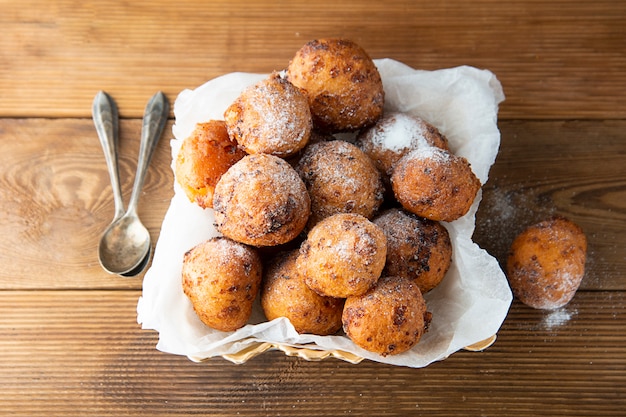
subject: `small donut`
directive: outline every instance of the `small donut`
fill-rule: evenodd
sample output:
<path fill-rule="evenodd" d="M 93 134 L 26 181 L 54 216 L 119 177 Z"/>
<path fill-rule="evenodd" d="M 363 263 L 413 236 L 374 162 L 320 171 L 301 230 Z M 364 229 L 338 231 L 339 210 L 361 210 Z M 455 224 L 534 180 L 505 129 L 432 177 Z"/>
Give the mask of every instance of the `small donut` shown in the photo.
<path fill-rule="evenodd" d="M 230 135 L 248 154 L 266 153 L 282 157 L 287 157 L 296 153 L 304 147 L 310 138 L 312 127 L 312 120 L 307 97 L 287 80 L 274 73 L 270 77 L 255 84 L 245 89 L 239 97 L 228 107 L 224 114 L 224 118 Z"/>
<path fill-rule="evenodd" d="M 386 239 L 382 230 L 363 216 L 351 213 L 341 213 L 327 218 L 318 223 L 308 234 L 300 249 L 300 254 L 297 260 L 298 271 L 303 274 L 306 285 L 314 291 L 321 295 L 340 298 L 363 294 L 378 280 L 384 267 L 386 254 Z"/>
<path fill-rule="evenodd" d="M 441 282 L 451 265 L 452 253 L 452 246 L 448 231 L 444 226 L 437 222 L 418 217 L 401 209 L 393 208 L 382 213 L 372 221 L 383 230 L 387 239 L 387 250 L 386 263 L 383 275 L 404 277 L 413 280 L 424 294 L 436 287 Z"/>
<path fill-rule="evenodd" d="M 392 174 L 391 183 L 395 197 L 407 211 L 432 220 L 451 222 L 465 215 L 469 210 L 481 186 L 480 182 L 473 172 L 470 165 L 466 159 L 455 155 L 446 150 L 435 147 L 424 147 L 413 151 L 404 156 L 397 164 Z"/>
<path fill-rule="evenodd" d="M 182 281 L 183 291 L 190 300 L 194 310 L 202 322 L 211 328 L 222 331 L 234 331 L 244 326 L 250 317 L 254 300 L 258 292 L 262 277 L 262 266 L 260 258 L 254 249 L 224 237 L 214 237 L 194 247 L 185 253 L 182 266 Z"/>
<path fill-rule="evenodd" d="M 215 187 L 219 179 L 232 165 L 245 156 L 245 152 L 239 149 L 236 142 L 230 139 L 224 121 L 212 120 L 208 122 L 197 124 L 191 135 L 183 140 L 176 158 L 175 169 L 175 177 L 188 199 L 203 208 L 211 208 L 213 204 L 213 195 Z"/>
<path fill-rule="evenodd" d="M 310 199 L 304 184 L 294 169 L 284 159 L 268 154 L 246 155 L 224 174 L 216 185 L 213 204 L 215 212 L 216 229 L 224 235 L 239 242 L 254 246 L 273 246 L 286 243 L 298 236 L 306 225 L 310 212 Z"/>
<path fill-rule="evenodd" d="M 288 65 L 286 76 L 294 85 L 304 90 L 308 97 L 314 124 L 318 129 L 331 132 L 354 131 L 374 123 L 379 119 L 383 112 L 384 94 L 382 79 L 373 61 L 361 47 L 352 41 L 344 39 L 321 39 L 308 42 L 298 51 Z"/>
<path fill-rule="evenodd" d="M 322 219 L 338 213 L 356 213 L 372 219 L 384 200 L 384 186 L 381 175 L 367 155 L 353 144 L 340 140 L 335 140 L 317 143 L 307 147 L 297 165 L 296 170 L 304 182 L 311 198 L 312 211 L 308 226 L 309 229 Z"/>
<path fill-rule="evenodd" d="M 449 150 L 447 138 L 440 133 L 437 128 L 427 122 L 420 117 L 400 112 L 386 113 L 375 125 L 361 131 L 358 135 L 355 144 L 370 157 L 386 180 L 390 178 L 394 166 L 402 157 L 411 151 L 421 147 L 434 146 Z"/>
<path fill-rule="evenodd" d="M 513 242 L 507 260 L 507 274 L 510 285 L 516 297 L 525 304 L 536 309 L 554 309 L 564 306 L 572 300 L 584 277 L 587 247 L 587 239 L 582 229 L 570 220 L 561 216 L 556 216 L 549 219 L 530 226 L 518 235 Z"/>
<path fill-rule="evenodd" d="M 417 344 L 427 329 L 431 319 L 431 315 L 427 310 L 426 303 L 417 285 L 412 281 L 402 277 L 392 277 L 386 276 L 379 279 L 377 283 L 364 295 L 347 297 L 345 304 L 342 317 L 344 332 L 357 346 L 383 356 L 394 355 L 407 351 Z"/>
<path fill-rule="evenodd" d="M 328 335 L 336 333 L 342 326 L 341 319 L 344 301 L 343 299 L 321 296 L 310 289 L 304 282 L 304 277 L 297 271 L 296 260 L 299 254 L 298 250 L 288 251 L 275 257 L 266 269 L 261 290 L 261 304 L 267 320 L 272 320 L 279 317 L 286 317 L 291 322 L 298 333 L 306 333 L 320 335 Z"/>

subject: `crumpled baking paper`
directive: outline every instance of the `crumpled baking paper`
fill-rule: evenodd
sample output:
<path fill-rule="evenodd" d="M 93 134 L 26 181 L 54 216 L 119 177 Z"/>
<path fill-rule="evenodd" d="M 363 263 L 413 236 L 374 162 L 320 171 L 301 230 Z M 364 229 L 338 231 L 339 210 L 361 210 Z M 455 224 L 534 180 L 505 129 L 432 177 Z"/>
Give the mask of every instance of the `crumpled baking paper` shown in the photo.
<path fill-rule="evenodd" d="M 358 348 L 344 335 L 327 336 L 299 335 L 283 317 L 267 323 L 257 299 L 249 324 L 234 332 L 222 332 L 210 329 L 198 319 L 182 289 L 181 272 L 183 254 L 197 244 L 218 234 L 213 225 L 212 209 L 204 210 L 189 202 L 175 181 L 175 193 L 164 219 L 151 266 L 144 277 L 143 292 L 137 305 L 138 321 L 144 329 L 153 329 L 159 332 L 158 350 L 186 356 L 195 360 L 236 353 L 259 342 L 277 343 L 317 350 L 342 350 L 370 360 L 409 367 L 422 367 L 445 358 L 466 346 L 479 342 L 496 334 L 506 316 L 512 300 L 512 295 L 503 272 L 495 259 L 471 240 L 475 224 L 475 216 L 481 196 L 480 192 L 469 213 L 457 221 L 444 224 L 449 231 L 453 245 L 452 266 L 441 284 L 425 296 L 432 320 L 429 330 L 414 348 L 402 354 L 383 357 Z M 382 76 L 385 93 L 385 111 L 401 111 L 418 115 L 437 127 L 448 139 L 451 150 L 469 161 L 476 175 L 484 185 L 498 152 L 500 137 L 497 122 L 498 104 L 505 99 L 500 83 L 491 72 L 467 66 L 431 71 L 416 70 L 391 59 L 374 60 Z M 195 89 L 182 91 L 176 100 L 174 110 L 176 119 L 171 142 L 172 166 L 181 143 L 193 130 L 197 122 L 223 118 L 224 111 L 245 87 L 267 77 L 267 74 L 232 73 L 214 79 Z"/>

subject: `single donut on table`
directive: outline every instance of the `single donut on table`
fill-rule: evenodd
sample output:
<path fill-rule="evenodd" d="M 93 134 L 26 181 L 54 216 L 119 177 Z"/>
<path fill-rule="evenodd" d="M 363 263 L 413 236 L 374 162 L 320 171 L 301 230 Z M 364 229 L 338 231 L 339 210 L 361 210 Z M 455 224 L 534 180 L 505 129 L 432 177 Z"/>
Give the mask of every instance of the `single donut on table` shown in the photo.
<path fill-rule="evenodd" d="M 261 304 L 266 317 L 270 321 L 279 317 L 287 317 L 298 333 L 306 333 L 320 335 L 328 335 L 336 333 L 342 326 L 341 319 L 344 299 L 322 296 L 311 290 L 304 282 L 304 277 L 297 271 L 296 260 L 299 253 L 297 249 L 282 253 L 274 257 L 265 271 L 261 291 Z"/>
<path fill-rule="evenodd" d="M 366 154 L 353 144 L 340 140 L 320 142 L 307 147 L 296 166 L 296 170 L 304 182 L 311 198 L 311 207 L 312 211 L 308 226 L 310 228 L 322 219 L 338 213 L 356 213 L 368 218 L 372 218 L 384 200 L 384 186 L 380 174 Z"/>
<path fill-rule="evenodd" d="M 246 155 L 224 174 L 216 185 L 213 204 L 215 212 L 215 223 L 218 231 L 233 240 L 254 246 L 274 246 L 286 243 L 297 237 L 304 228 L 310 214 L 310 199 L 304 184 L 294 169 L 284 160 L 275 156 L 266 154 Z"/>
<path fill-rule="evenodd" d="M 250 318 L 253 302 L 258 292 L 262 276 L 262 266 L 260 258 L 254 249 L 224 237 L 215 237 L 196 246 L 185 253 L 182 266 L 182 281 L 183 291 L 190 300 L 194 310 L 202 322 L 211 328 L 222 331 L 233 331 L 243 327 Z"/>
<path fill-rule="evenodd" d="M 183 140 L 176 158 L 175 167 L 175 177 L 188 199 L 203 208 L 211 208 L 213 204 L 213 196 L 215 187 L 219 179 L 232 165 L 245 156 L 245 152 L 239 149 L 236 142 L 229 137 L 224 121 L 212 120 L 205 123 L 198 123 L 191 135 Z"/>
<path fill-rule="evenodd" d="M 297 262 L 298 271 L 304 276 L 305 284 L 314 291 L 321 295 L 342 298 L 350 296 L 363 294 L 378 280 L 384 267 L 386 254 L 386 239 L 382 230 L 363 216 L 351 213 L 340 213 L 324 219 L 311 229 L 301 247 Z"/>
<path fill-rule="evenodd" d="M 387 248 L 386 263 L 382 275 L 403 277 L 413 280 L 424 294 L 436 287 L 443 279 L 451 264 L 452 256 L 452 246 L 448 231 L 443 225 L 437 222 L 416 216 L 401 209 L 394 208 L 385 211 L 372 221 L 383 230 L 387 239 Z"/>
<path fill-rule="evenodd" d="M 426 303 L 417 285 L 410 280 L 402 277 L 396 277 L 384 276 L 364 295 L 347 297 L 342 317 L 344 330 L 347 336 L 359 347 L 383 356 L 394 355 L 407 351 L 417 344 L 427 329 L 431 319 L 431 315 L 427 310 Z"/>
<path fill-rule="evenodd" d="M 314 124 L 318 129 L 331 132 L 354 131 L 374 123 L 382 116 L 384 101 L 384 91 L 381 77 L 376 66 L 365 50 L 352 41 L 344 39 L 318 39 L 306 43 L 295 55 L 288 65 L 286 76 L 294 85 L 304 90 L 308 97 Z"/>
<path fill-rule="evenodd" d="M 266 79 L 245 89 L 241 94 L 225 111 L 224 116 L 227 127 L 229 133 L 248 154 L 266 153 L 282 157 L 287 157 L 296 153 L 306 145 L 310 138 L 312 127 L 312 120 L 307 98 L 301 91 L 287 80 L 274 73 Z"/>
<path fill-rule="evenodd" d="M 432 220 L 451 222 L 465 215 L 469 210 L 481 186 L 480 182 L 473 172 L 469 163 L 465 158 L 457 156 L 448 151 L 435 147 L 424 147 L 413 151 L 404 156 L 397 164 L 392 173 L 391 182 L 395 197 L 407 211 Z"/>
<path fill-rule="evenodd" d="M 579 287 L 584 276 L 587 250 L 587 239 L 582 229 L 572 221 L 562 216 L 556 216 L 549 219 L 530 226 L 518 235 L 512 243 L 506 266 L 508 279 L 515 296 L 526 305 L 538 309 L 555 309 L 563 306 L 571 301 Z"/>

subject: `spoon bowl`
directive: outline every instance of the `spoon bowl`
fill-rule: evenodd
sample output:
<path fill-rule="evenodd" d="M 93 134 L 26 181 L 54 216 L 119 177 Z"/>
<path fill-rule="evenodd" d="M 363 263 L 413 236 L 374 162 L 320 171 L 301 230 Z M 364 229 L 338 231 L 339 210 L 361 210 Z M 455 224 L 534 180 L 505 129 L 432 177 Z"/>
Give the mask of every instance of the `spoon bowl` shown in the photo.
<path fill-rule="evenodd" d="M 109 272 L 124 275 L 135 269 L 144 262 L 145 259 L 150 256 L 151 248 L 151 240 L 149 232 L 141 222 L 137 216 L 130 213 L 126 213 L 110 225 L 104 233 L 101 239 L 99 249 L 99 257 L 102 264 Z"/>
<path fill-rule="evenodd" d="M 137 214 L 137 206 L 140 194 L 151 158 L 160 138 L 169 114 L 169 103 L 163 93 L 158 92 L 151 99 L 146 107 L 143 122 L 142 133 L 137 170 L 130 201 L 127 211 L 122 216 L 116 217 L 104 233 L 100 241 L 99 250 L 99 258 L 101 266 L 110 273 L 126 276 L 133 276 L 138 274 L 147 266 L 151 252 L 151 242 L 150 233 L 141 222 Z"/>

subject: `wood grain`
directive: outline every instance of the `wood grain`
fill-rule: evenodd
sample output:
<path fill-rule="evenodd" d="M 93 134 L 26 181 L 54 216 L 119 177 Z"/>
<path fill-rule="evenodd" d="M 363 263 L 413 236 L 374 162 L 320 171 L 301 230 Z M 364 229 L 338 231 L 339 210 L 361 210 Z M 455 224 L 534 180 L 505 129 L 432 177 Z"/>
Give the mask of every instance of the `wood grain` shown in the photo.
<path fill-rule="evenodd" d="M 606 0 L 596 1 L 571 0 L 505 2 L 488 0 L 473 2 L 458 0 L 440 2 L 395 0 L 382 2 L 364 0 L 344 2 L 328 1 L 255 2 L 224 0 L 199 3 L 195 1 L 110 2 L 106 1 L 80 3 L 70 0 L 51 1 L 2 1 L 3 35 L 0 39 L 0 117 L 88 117 L 92 98 L 99 89 L 105 89 L 117 97 L 123 117 L 141 118 L 146 99 L 159 89 L 173 97 L 185 88 L 193 88 L 212 78 L 231 71 L 267 72 L 284 68 L 297 49 L 308 40 L 321 37 L 346 37 L 357 41 L 375 58 L 390 57 L 417 68 L 435 69 L 464 65 L 490 69 L 500 78 L 507 96 L 501 116 L 508 119 L 547 118 L 572 119 L 589 118 L 626 119 L 623 95 L 615 92 L 626 90 L 626 2 Z"/>
<path fill-rule="evenodd" d="M 47 415 L 83 416 L 156 415 L 276 416 L 382 415 L 403 416 L 418 414 L 444 416 L 475 415 L 520 416 L 553 415 L 585 416 L 590 415 L 621 415 L 626 404 L 626 301 L 623 293 L 581 292 L 566 309 L 551 313 L 536 311 L 515 302 L 493 346 L 482 353 L 458 352 L 444 361 L 423 369 L 394 367 L 367 361 L 354 365 L 334 359 L 312 362 L 284 356 L 281 352 L 268 352 L 243 365 L 234 365 L 219 357 L 198 365 L 182 357 L 161 353 L 154 349 L 156 338 L 154 332 L 140 330 L 135 321 L 134 307 L 139 293 L 135 291 L 0 291 L 0 367 L 4 370 L 0 375 L 0 408 L 5 415 L 20 416 Z"/>
<path fill-rule="evenodd" d="M 626 2 L 613 0 L 431 1 L 245 1 L 241 0 L 124 2 L 111 0 L 91 1 L 0 0 L 0 331 L 0 415 L 27 416 L 215 415 L 220 416 L 411 416 L 622 416 L 626 407 L 626 149 Z M 587 273 L 572 303 L 557 311 L 537 311 L 515 300 L 493 346 L 483 352 L 459 352 L 424 369 L 401 368 L 365 361 L 355 366 L 332 358 L 312 363 L 273 350 L 238 366 L 218 357 L 201 364 L 155 350 L 158 335 L 136 324 L 136 303 L 141 294 L 141 277 L 127 279 L 105 274 L 97 263 L 96 249 L 100 235 L 113 216 L 113 201 L 104 159 L 90 118 L 91 103 L 97 90 L 106 90 L 117 100 L 122 117 L 120 146 L 122 189 L 128 202 L 136 164 L 140 127 L 146 101 L 157 89 L 165 92 L 173 103 L 179 92 L 231 71 L 266 72 L 284 68 L 297 49 L 310 39 L 330 36 L 352 38 L 376 58 L 389 57 L 426 70 L 466 65 L 492 70 L 501 82 L 507 98 L 500 108 L 501 149 L 483 191 L 474 240 L 503 263 L 514 235 L 530 223 L 555 214 L 567 215 L 583 227 L 589 239 Z M 158 146 L 139 205 L 139 213 L 155 241 L 174 189 L 168 132 Z"/>

